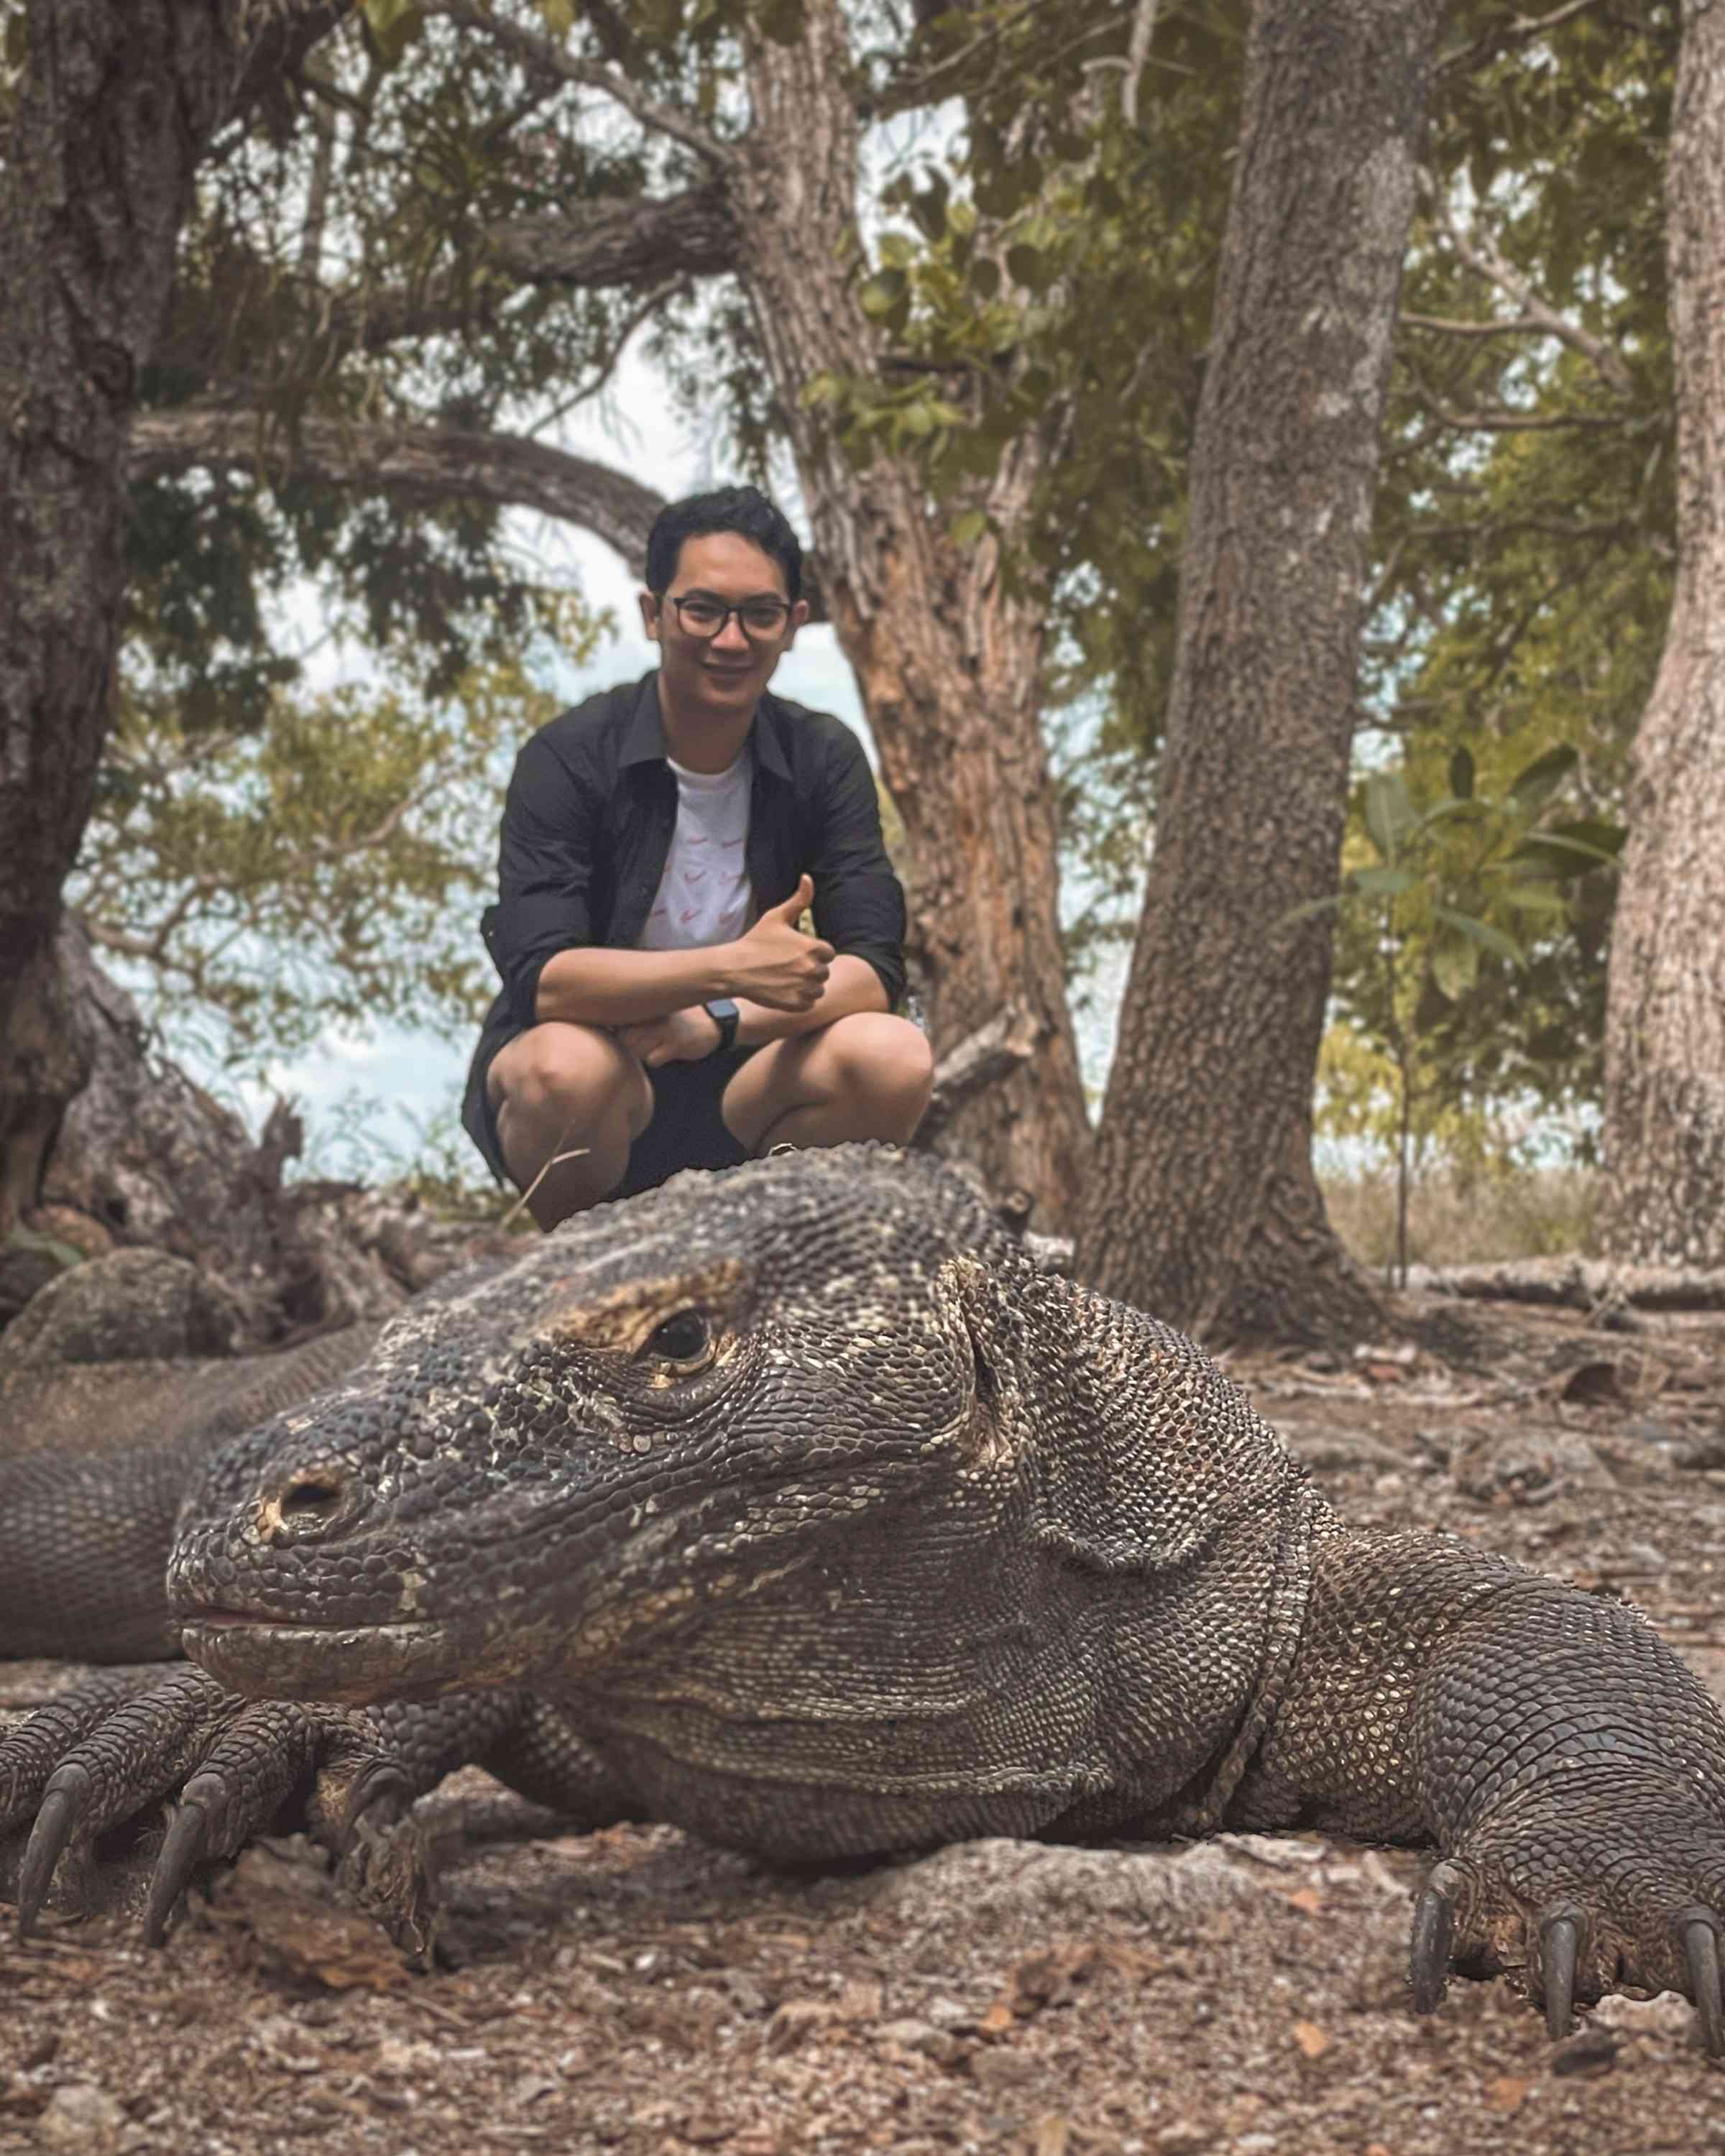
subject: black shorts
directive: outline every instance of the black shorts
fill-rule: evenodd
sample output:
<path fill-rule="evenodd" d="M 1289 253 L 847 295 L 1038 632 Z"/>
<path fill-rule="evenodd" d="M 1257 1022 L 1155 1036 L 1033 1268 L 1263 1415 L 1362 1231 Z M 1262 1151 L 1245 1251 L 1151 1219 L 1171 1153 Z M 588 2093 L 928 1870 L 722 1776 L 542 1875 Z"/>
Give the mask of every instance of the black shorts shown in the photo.
<path fill-rule="evenodd" d="M 695 1061 L 671 1062 L 647 1070 L 655 1100 L 651 1120 L 631 1147 L 623 1179 L 611 1196 L 628 1197 L 654 1188 L 685 1168 L 722 1168 L 740 1165 L 751 1156 L 723 1122 L 721 1101 L 732 1077 L 757 1050 L 753 1047 L 735 1047 Z M 468 1090 L 466 1127 L 499 1180 L 509 1178 L 486 1082 L 490 1057 Z"/>

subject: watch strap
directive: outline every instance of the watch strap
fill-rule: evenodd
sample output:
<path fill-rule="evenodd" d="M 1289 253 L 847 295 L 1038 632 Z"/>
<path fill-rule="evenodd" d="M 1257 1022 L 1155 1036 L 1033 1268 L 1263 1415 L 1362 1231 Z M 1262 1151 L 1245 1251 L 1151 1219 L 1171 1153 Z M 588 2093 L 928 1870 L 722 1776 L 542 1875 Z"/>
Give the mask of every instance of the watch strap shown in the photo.
<path fill-rule="evenodd" d="M 737 1004 L 731 998 L 716 998 L 706 1002 L 703 1007 L 719 1028 L 720 1037 L 712 1053 L 727 1051 L 735 1045 L 740 1018 Z"/>

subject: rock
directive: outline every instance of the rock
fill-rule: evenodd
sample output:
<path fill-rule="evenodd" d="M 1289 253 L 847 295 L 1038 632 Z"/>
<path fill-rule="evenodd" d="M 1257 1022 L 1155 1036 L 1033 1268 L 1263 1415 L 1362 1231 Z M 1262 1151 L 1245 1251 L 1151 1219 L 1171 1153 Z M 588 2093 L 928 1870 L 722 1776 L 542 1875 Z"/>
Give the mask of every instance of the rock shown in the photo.
<path fill-rule="evenodd" d="M 225 1287 L 187 1260 L 159 1250 L 141 1248 L 117 1250 L 77 1266 L 43 1286 L 0 1339 L 0 1364 L 10 1366 L 100 1363 L 213 1357 L 230 1353 L 243 1324 L 243 1312 Z"/>
<path fill-rule="evenodd" d="M 1195 1921 L 1222 1909 L 1283 1899 L 1281 1876 L 1256 1845 L 1280 1851 L 1276 1838 L 1240 1835 L 1223 1845 L 1212 1842 L 1170 1848 L 1107 1850 L 990 1840 L 952 1845 L 921 1859 L 884 1869 L 861 1884 L 862 1896 L 871 1905 L 901 1910 L 917 1922 L 960 1922 L 973 1937 L 1004 1937 L 1026 1930 L 1039 1933 L 1056 1920 L 1063 1928 L 1127 1917 L 1153 1938 L 1180 1935 Z M 815 1892 L 855 1893 L 852 1882 L 835 1882 Z"/>
<path fill-rule="evenodd" d="M 1209 2130 L 1191 2121 L 1178 2120 L 1160 2130 L 1155 2136 L 1154 2147 L 1165 2156 L 1196 2156 L 1194 2153 L 1209 2147 L 1214 2137 Z"/>
<path fill-rule="evenodd" d="M 108 2146 L 126 2121 L 121 2103 L 99 2087 L 90 2083 L 67 2083 L 54 2092 L 35 2127 L 37 2138 L 43 2145 L 69 2148 L 98 2148 Z"/>
<path fill-rule="evenodd" d="M 1463 1495 L 1481 1503 L 1505 1502 L 1517 1506 L 1536 1506 L 1552 1501 L 1573 1484 L 1590 1482 L 1610 1486 L 1611 1480 L 1595 1450 L 1583 1439 L 1559 1429 L 1535 1429 L 1504 1436 L 1495 1430 L 1469 1435 L 1452 1453 L 1449 1469 L 1456 1488 Z"/>
<path fill-rule="evenodd" d="M 884 2024 L 877 2032 L 881 2041 L 903 2050 L 922 2053 L 943 2063 L 953 2063 L 962 2054 L 962 2047 L 954 2035 L 927 2021 L 906 2017 Z"/>
<path fill-rule="evenodd" d="M 1601 1999 L 1592 2013 L 1591 2020 L 1624 2033 L 1652 2035 L 1678 2041 L 1689 2040 L 1696 2025 L 1696 2011 L 1691 2001 L 1675 1991 L 1665 1991 L 1642 2001 L 1614 1993 Z"/>
<path fill-rule="evenodd" d="M 30 1302 L 39 1292 L 66 1270 L 65 1261 L 46 1239 L 19 1236 L 0 1249 L 0 1328 L 8 1325 Z"/>

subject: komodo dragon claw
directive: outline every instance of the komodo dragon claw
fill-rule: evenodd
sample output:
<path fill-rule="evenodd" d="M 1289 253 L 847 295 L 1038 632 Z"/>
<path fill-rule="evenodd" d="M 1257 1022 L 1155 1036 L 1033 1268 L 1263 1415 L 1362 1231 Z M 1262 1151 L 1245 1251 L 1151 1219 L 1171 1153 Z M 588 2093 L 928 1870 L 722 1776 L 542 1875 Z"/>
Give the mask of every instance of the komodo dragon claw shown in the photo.
<path fill-rule="evenodd" d="M 1568 2035 L 1572 2024 L 1578 1957 L 1585 1920 L 1581 1912 L 1568 1904 L 1543 1912 L 1539 1926 L 1540 1961 L 1543 1980 L 1545 2015 L 1548 2035 L 1556 2042 Z"/>
<path fill-rule="evenodd" d="M 1436 1868 L 1416 1902 L 1412 1933 L 1409 1974 L 1412 2003 L 1414 2012 L 1427 2015 L 1437 2010 L 1445 1994 L 1455 1931 L 1455 1908 L 1452 1896 L 1456 1878 L 1452 1867 L 1442 1864 Z"/>
<path fill-rule="evenodd" d="M 1511 1958 L 1504 1942 L 1518 1928 L 1538 1951 L 1528 1953 L 1528 1974 L 1543 2003 L 1548 2037 L 1559 2042 L 1571 2033 L 1579 1979 L 1585 1976 L 1585 1996 L 1610 1988 L 1622 1953 L 1594 1956 L 1589 1970 L 1590 1922 L 1588 1912 L 1572 1899 L 1550 1901 L 1527 1923 L 1501 1913 L 1495 1925 L 1491 1920 L 1489 1893 L 1471 1865 L 1445 1861 L 1435 1867 L 1414 1907 L 1409 1962 L 1409 1990 L 1414 2012 L 1430 2015 L 1444 2000 L 1449 1971 L 1458 1960 L 1483 1967 L 1504 1967 Z M 1681 1969 L 1696 2009 L 1702 2047 L 1710 2057 L 1725 2057 L 1725 2005 L 1722 2005 L 1720 1917 L 1710 1907 L 1692 1903 L 1669 1918 L 1669 1935 L 1681 1958 L 1670 1957 L 1657 1974 L 1675 1977 Z M 1651 1979 L 1649 1969 L 1630 1965 L 1627 1980 Z"/>
<path fill-rule="evenodd" d="M 1719 1938 L 1721 1919 L 1707 1908 L 1691 1907 L 1680 1912 L 1674 1926 L 1683 1942 L 1691 1980 L 1692 1993 L 1697 2011 L 1704 2048 L 1710 2056 L 1725 2056 L 1725 2008 L 1722 2008 L 1722 1985 Z"/>

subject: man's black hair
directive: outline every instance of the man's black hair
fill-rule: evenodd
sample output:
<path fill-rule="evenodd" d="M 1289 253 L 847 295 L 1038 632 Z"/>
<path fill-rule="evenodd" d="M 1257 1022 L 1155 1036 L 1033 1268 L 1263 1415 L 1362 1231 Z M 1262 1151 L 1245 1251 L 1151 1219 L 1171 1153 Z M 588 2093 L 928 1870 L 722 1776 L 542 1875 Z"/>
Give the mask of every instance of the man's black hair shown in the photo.
<path fill-rule="evenodd" d="M 670 504 L 660 512 L 651 529 L 646 549 L 644 581 L 649 592 L 662 597 L 674 577 L 682 546 L 690 538 L 733 531 L 757 546 L 783 569 L 787 595 L 793 604 L 800 598 L 802 548 L 794 531 L 781 511 L 757 487 L 746 485 L 722 489 Z"/>

